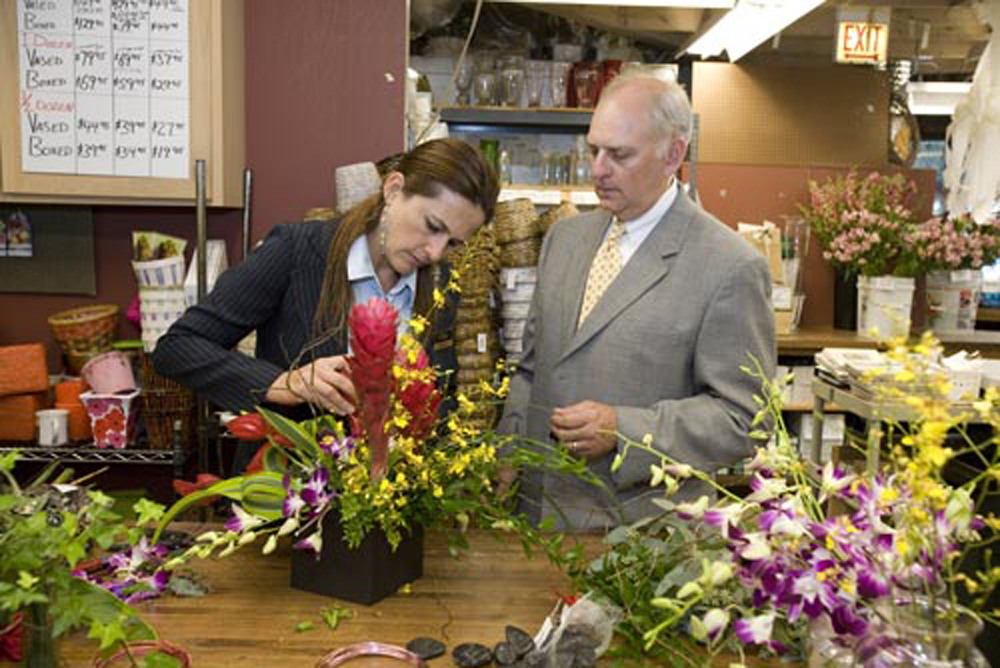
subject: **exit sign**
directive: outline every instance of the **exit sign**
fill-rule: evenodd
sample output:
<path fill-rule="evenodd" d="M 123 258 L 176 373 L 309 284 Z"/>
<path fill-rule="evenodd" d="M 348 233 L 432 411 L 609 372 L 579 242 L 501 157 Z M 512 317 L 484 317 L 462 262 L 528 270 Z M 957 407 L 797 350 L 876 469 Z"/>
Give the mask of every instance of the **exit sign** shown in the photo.
<path fill-rule="evenodd" d="M 887 58 L 888 24 L 862 21 L 839 21 L 836 55 L 836 61 L 842 63 L 860 63 L 877 64 L 885 63 Z"/>

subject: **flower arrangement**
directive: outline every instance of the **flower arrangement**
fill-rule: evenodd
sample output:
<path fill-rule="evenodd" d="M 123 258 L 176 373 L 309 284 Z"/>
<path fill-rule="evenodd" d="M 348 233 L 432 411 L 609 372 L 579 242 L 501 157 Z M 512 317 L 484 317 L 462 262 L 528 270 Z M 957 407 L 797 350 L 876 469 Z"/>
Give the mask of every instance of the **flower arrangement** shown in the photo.
<path fill-rule="evenodd" d="M 809 181 L 810 203 L 800 209 L 823 247 L 824 257 L 836 266 L 854 274 L 866 276 L 893 275 L 901 277 L 913 277 L 922 273 L 920 258 L 912 250 L 908 239 L 916 226 L 911 206 L 917 187 L 900 174 L 888 176 L 873 172 L 863 177 L 852 171 L 846 175 L 828 179 L 824 184 Z"/>
<path fill-rule="evenodd" d="M 992 564 L 989 548 L 1000 525 L 1000 518 L 980 511 L 984 496 L 995 492 L 1000 460 L 991 438 L 977 443 L 968 425 L 973 420 L 1000 427 L 1000 393 L 992 389 L 973 408 L 958 411 L 948 398 L 949 385 L 930 362 L 941 350 L 929 335 L 911 349 L 899 342 L 890 355 L 892 380 L 882 384 L 885 401 L 907 405 L 918 417 L 906 424 L 891 424 L 892 454 L 879 471 L 856 471 L 828 462 L 822 468 L 801 458 L 781 418 L 781 387 L 764 379 L 757 428 L 773 418 L 774 430 L 753 435 L 771 438 L 749 465 L 750 491 L 744 498 L 716 485 L 721 500 L 678 503 L 663 498 L 664 515 L 612 535 L 612 550 L 578 578 L 578 585 L 629 611 L 630 623 L 624 630 L 634 652 L 668 655 L 675 665 L 698 665 L 709 656 L 728 650 L 741 655 L 751 647 L 777 653 L 800 651 L 808 637 L 827 665 L 909 666 L 918 642 L 924 655 L 951 660 L 976 650 L 959 642 L 961 625 L 982 620 L 1000 625 L 1000 611 L 992 607 L 990 597 L 1000 580 L 1000 567 Z M 687 476 L 713 482 L 712 477 L 664 457 L 652 469 L 652 485 L 664 487 L 667 497 Z M 951 464 L 967 468 L 964 481 L 951 483 Z M 974 551 L 985 559 L 982 568 L 962 568 Z M 916 622 L 923 625 L 914 637 L 899 629 Z M 628 448 L 649 449 L 643 443 L 630 443 Z"/>
<path fill-rule="evenodd" d="M 911 236 L 916 253 L 929 271 L 945 271 L 971 269 L 978 269 L 985 265 L 992 264 L 1000 255 L 1000 220 L 993 219 L 979 225 L 968 213 L 957 217 L 932 218 L 918 225 Z"/>
<path fill-rule="evenodd" d="M 188 507 L 208 497 L 221 496 L 234 500 L 233 515 L 223 531 L 204 534 L 186 556 L 223 556 L 265 535 L 264 553 L 274 551 L 281 536 L 293 536 L 296 548 L 319 554 L 323 545 L 323 519 L 335 513 L 348 546 L 356 548 L 372 530 L 382 531 L 393 549 L 414 528 L 446 525 L 463 527 L 475 520 L 489 526 L 510 529 L 527 527 L 505 504 L 506 498 L 493 487 L 502 463 L 495 436 L 464 424 L 478 406 L 460 394 L 457 409 L 439 424 L 438 409 L 441 399 L 436 383 L 437 373 L 419 343 L 410 335 L 402 335 L 397 349 L 396 311 L 384 301 L 375 299 L 352 307 L 350 322 L 352 355 L 349 363 L 359 402 L 348 423 L 328 413 L 298 423 L 264 408 L 230 422 L 229 431 L 239 437 L 269 439 L 257 472 L 221 481 L 187 495 L 165 513 L 161 528 Z M 587 477 L 585 463 L 563 457 L 565 469 Z M 492 398 L 504 395 L 506 381 L 498 389 L 484 383 L 483 392 Z M 531 454 L 512 449 L 510 465 L 530 460 Z"/>
<path fill-rule="evenodd" d="M 98 578 L 86 575 L 85 564 L 96 562 L 123 541 L 141 552 L 151 550 L 144 535 L 147 527 L 158 520 L 164 508 L 143 498 L 134 504 L 135 520 L 127 522 L 111 508 L 113 500 L 99 491 L 87 488 L 82 480 L 68 480 L 69 471 L 54 477 L 51 466 L 26 486 L 19 484 L 13 473 L 19 454 L 15 451 L 0 455 L 0 619 L 21 617 L 28 646 L 30 665 L 55 665 L 54 639 L 76 628 L 85 627 L 105 656 L 134 640 L 154 639 L 156 635 L 128 604 L 161 592 L 168 574 L 138 570 L 138 561 L 132 559 L 115 567 L 120 579 L 108 572 Z M 149 657 L 150 661 L 166 658 L 158 655 Z M 168 662 L 154 664 L 163 666 L 180 665 Z M 130 547 L 126 554 L 138 556 Z"/>

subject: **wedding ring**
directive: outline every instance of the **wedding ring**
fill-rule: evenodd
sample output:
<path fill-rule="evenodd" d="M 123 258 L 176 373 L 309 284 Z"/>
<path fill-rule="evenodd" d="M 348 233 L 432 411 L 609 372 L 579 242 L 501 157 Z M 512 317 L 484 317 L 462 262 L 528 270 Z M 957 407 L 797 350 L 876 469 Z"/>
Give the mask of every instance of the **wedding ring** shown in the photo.
<path fill-rule="evenodd" d="M 574 441 L 573 441 L 568 444 L 568 449 L 571 453 L 575 453 L 577 451 L 578 447 L 578 442 Z"/>

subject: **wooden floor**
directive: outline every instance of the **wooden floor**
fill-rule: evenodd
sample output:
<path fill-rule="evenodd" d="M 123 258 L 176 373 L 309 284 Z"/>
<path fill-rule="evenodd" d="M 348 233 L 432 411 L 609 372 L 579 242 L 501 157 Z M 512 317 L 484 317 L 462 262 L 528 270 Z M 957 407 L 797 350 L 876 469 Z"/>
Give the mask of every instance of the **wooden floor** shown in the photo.
<path fill-rule="evenodd" d="M 204 598 L 166 597 L 137 606 L 146 621 L 156 628 L 161 637 L 186 647 L 198 668 L 231 668 L 312 667 L 328 652 L 340 646 L 368 639 L 402 645 L 418 635 L 438 638 L 452 648 L 463 642 L 478 642 L 491 646 L 503 639 L 505 625 L 514 624 L 534 635 L 556 602 L 557 593 L 567 593 L 568 581 L 540 555 L 527 559 L 516 541 L 500 542 L 486 534 L 473 535 L 471 548 L 459 561 L 448 557 L 444 535 L 431 533 L 427 538 L 424 577 L 413 584 L 410 593 L 398 593 L 371 607 L 342 602 L 289 588 L 288 550 L 264 557 L 253 545 L 225 559 L 193 562 L 196 570 L 204 575 L 213 591 Z M 89 666 L 95 645 L 79 636 L 63 642 L 63 654 L 70 666 Z M 320 618 L 320 609 L 334 605 L 348 606 L 355 617 L 341 622 L 336 631 L 330 631 Z M 307 620 L 315 624 L 313 631 L 295 632 L 295 626 Z M 381 665 L 375 662 L 355 661 L 352 666 Z M 441 666 L 452 665 L 449 657 L 433 662 Z M 395 661 L 383 665 L 402 665 Z"/>

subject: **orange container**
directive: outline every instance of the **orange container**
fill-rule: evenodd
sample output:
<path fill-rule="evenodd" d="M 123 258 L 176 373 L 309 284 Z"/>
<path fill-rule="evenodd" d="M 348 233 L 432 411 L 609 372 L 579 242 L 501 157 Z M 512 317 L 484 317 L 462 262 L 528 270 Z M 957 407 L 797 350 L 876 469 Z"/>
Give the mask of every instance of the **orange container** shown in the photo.
<path fill-rule="evenodd" d="M 90 419 L 86 409 L 78 399 L 76 402 L 61 403 L 57 401 L 55 408 L 65 409 L 69 412 L 68 419 L 68 433 L 70 441 L 74 442 L 88 440 L 92 438 Z"/>
<path fill-rule="evenodd" d="M 11 395 L 0 397 L 0 440 L 32 441 L 35 437 L 35 412 L 47 407 L 47 391 L 28 394 Z"/>
<path fill-rule="evenodd" d="M 13 395 L 47 391 L 48 387 L 48 371 L 45 346 L 41 343 L 28 344 L 9 346 L 0 346 L 0 395 Z"/>
<path fill-rule="evenodd" d="M 58 408 L 67 408 L 66 404 L 80 404 L 82 409 L 79 397 L 82 392 L 86 391 L 87 387 L 86 383 L 81 379 L 70 379 L 56 384 L 55 389 L 55 399 Z"/>

